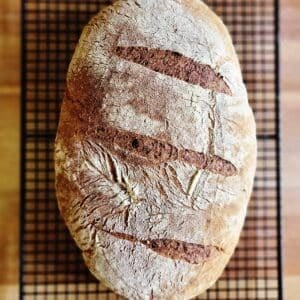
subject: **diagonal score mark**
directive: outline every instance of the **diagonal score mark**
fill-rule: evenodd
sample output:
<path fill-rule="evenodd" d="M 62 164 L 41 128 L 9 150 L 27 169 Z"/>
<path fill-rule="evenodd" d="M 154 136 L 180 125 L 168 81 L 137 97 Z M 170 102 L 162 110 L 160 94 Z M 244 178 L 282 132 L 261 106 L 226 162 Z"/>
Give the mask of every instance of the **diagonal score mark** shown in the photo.
<path fill-rule="evenodd" d="M 132 235 L 124 233 L 108 231 L 101 229 L 106 233 L 116 238 L 126 240 L 133 243 L 139 242 L 158 254 L 172 259 L 183 260 L 191 264 L 198 264 L 213 258 L 217 255 L 218 252 L 225 252 L 222 248 L 210 245 L 203 245 L 176 240 L 170 239 L 153 239 L 141 240 Z"/>
<path fill-rule="evenodd" d="M 220 74 L 218 74 L 208 65 L 199 63 L 190 58 L 186 57 L 179 53 L 168 50 L 145 48 L 147 47 L 119 47 L 114 50 L 116 55 L 121 58 L 141 65 L 154 71 L 173 77 L 191 84 L 198 85 L 205 89 L 209 89 L 216 92 L 232 95 L 232 93 L 229 87 Z"/>
<path fill-rule="evenodd" d="M 205 169 L 211 172 L 225 176 L 233 176 L 237 174 L 237 168 L 230 162 L 218 156 L 210 154 L 207 154 L 183 148 L 179 149 L 173 145 L 149 136 L 142 135 L 118 128 L 113 127 L 109 127 L 102 123 L 97 129 L 96 134 L 102 144 L 112 151 L 121 158 L 129 162 L 143 164 L 155 165 L 177 160 L 195 167 L 198 169 Z"/>

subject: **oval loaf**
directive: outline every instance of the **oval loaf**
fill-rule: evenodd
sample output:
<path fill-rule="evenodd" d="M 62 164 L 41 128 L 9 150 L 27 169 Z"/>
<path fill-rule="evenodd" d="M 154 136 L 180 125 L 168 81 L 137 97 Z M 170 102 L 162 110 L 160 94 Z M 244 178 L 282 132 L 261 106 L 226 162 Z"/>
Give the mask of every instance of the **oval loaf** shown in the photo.
<path fill-rule="evenodd" d="M 189 299 L 203 292 L 213 284 L 221 274 L 236 247 L 243 224 L 252 187 L 256 163 L 256 141 L 254 117 L 248 103 L 247 94 L 242 78 L 239 63 L 228 32 L 220 19 L 200 0 L 125 0 L 116 2 L 96 15 L 84 29 L 68 71 L 67 87 L 62 106 L 55 146 L 56 189 L 60 211 L 90 270 L 98 279 L 117 293 L 129 299 Z"/>

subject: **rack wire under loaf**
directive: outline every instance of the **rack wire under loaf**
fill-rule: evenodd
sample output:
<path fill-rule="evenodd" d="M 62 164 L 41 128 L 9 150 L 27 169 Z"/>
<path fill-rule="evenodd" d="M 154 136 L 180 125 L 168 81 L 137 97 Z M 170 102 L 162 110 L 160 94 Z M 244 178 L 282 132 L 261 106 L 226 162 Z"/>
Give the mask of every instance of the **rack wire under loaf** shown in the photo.
<path fill-rule="evenodd" d="M 57 208 L 54 185 L 53 158 L 53 147 L 61 102 L 65 87 L 65 79 L 68 65 L 82 29 L 91 17 L 111 1 L 91 0 L 24 0 L 22 6 L 23 37 L 22 50 L 22 106 L 21 221 L 21 255 L 20 297 L 24 299 L 121 299 L 92 277 L 84 264 L 80 253 L 66 228 Z M 240 300 L 247 299 L 282 299 L 281 241 L 280 226 L 280 153 L 279 110 L 278 24 L 279 9 L 278 0 L 208 0 L 207 2 L 223 20 L 230 30 L 241 64 L 249 95 L 249 100 L 255 114 L 257 125 L 258 151 L 258 165 L 253 194 L 249 206 L 247 218 L 238 247 L 223 275 L 214 286 L 197 299 L 225 300 L 232 299 Z"/>

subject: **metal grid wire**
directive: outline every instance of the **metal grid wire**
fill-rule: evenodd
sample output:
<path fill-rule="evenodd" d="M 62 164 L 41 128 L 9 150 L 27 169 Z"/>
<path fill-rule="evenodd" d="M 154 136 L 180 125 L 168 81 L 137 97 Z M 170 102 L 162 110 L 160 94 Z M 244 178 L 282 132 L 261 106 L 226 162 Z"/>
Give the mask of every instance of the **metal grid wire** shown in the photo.
<path fill-rule="evenodd" d="M 65 86 L 66 71 L 83 26 L 103 5 L 107 5 L 110 1 L 92 0 L 24 0 L 23 4 L 22 93 L 22 151 L 21 180 L 21 282 L 20 297 L 26 299 L 121 299 L 95 280 L 84 265 L 81 255 L 70 236 L 59 214 L 55 197 L 53 163 L 53 145 L 58 119 L 60 105 Z M 247 218 L 238 248 L 222 277 L 214 286 L 198 299 L 282 299 L 280 212 L 279 108 L 278 31 L 279 6 L 277 0 L 208 0 L 207 3 L 221 16 L 231 32 L 240 60 L 251 103 L 256 116 L 259 153 L 255 187 L 249 207 Z"/>

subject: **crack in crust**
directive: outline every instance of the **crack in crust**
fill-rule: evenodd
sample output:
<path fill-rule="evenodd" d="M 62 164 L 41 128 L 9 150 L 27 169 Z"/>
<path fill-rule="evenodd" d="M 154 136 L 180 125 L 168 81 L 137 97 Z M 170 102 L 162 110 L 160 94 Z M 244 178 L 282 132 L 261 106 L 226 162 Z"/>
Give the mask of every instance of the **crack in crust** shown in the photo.
<path fill-rule="evenodd" d="M 193 243 L 170 239 L 155 239 L 139 240 L 134 236 L 124 233 L 107 231 L 103 230 L 104 232 L 117 238 L 129 241 L 133 243 L 140 243 L 144 245 L 148 248 L 160 255 L 176 260 L 182 260 L 187 262 L 191 264 L 199 264 L 204 262 L 215 257 L 218 252 L 225 252 L 222 248 L 216 246 L 208 245 L 207 246 Z"/>
<path fill-rule="evenodd" d="M 151 137 L 112 127 L 108 127 L 104 124 L 98 127 L 97 136 L 100 140 L 102 144 L 112 151 L 113 150 L 117 156 L 126 161 L 135 164 L 140 164 L 152 166 L 176 160 L 182 161 L 184 163 L 189 164 L 199 169 L 205 169 L 211 172 L 226 176 L 233 176 L 237 174 L 237 169 L 232 163 L 215 155 L 207 154 L 187 149 L 179 149 L 170 144 Z"/>
<path fill-rule="evenodd" d="M 191 84 L 198 85 L 206 89 L 209 89 L 216 92 L 227 94 L 232 96 L 232 93 L 229 87 L 220 74 L 218 74 L 208 65 L 199 63 L 190 58 L 186 57 L 179 53 L 168 50 L 156 49 L 152 49 L 144 47 L 119 47 L 114 50 L 114 54 L 121 58 L 141 65 L 154 71 L 173 77 Z"/>

